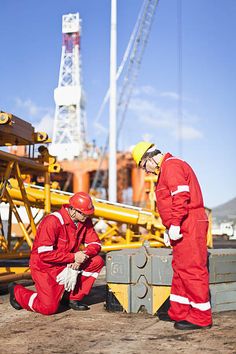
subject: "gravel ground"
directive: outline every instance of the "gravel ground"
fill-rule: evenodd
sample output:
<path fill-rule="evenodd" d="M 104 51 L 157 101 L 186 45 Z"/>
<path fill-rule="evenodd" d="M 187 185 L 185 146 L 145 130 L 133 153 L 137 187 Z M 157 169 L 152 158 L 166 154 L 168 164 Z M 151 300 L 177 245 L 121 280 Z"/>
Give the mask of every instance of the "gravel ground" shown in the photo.
<path fill-rule="evenodd" d="M 127 314 L 118 312 L 114 313 L 108 312 L 104 309 L 105 291 L 104 278 L 99 278 L 95 284 L 90 295 L 86 298 L 85 302 L 91 305 L 90 311 L 80 312 L 64 309 L 60 313 L 50 316 L 44 316 L 23 310 L 16 311 L 9 305 L 8 294 L 1 296 L 0 311 L 1 318 L 0 329 L 0 354 L 7 354 L 79 354 L 83 353 L 98 354 L 127 354 L 180 353 L 193 354 L 223 353 L 236 354 L 236 312 L 232 311 L 214 314 L 214 326 L 209 330 L 181 331 L 175 330 L 172 323 L 158 321 L 158 317 L 145 314 Z"/>

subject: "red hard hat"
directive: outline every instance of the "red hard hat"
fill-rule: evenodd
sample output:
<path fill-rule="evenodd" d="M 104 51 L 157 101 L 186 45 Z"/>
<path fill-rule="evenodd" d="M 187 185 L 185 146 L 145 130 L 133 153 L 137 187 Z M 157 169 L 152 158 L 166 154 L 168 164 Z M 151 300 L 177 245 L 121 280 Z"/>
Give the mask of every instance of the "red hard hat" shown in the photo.
<path fill-rule="evenodd" d="M 94 213 L 94 208 L 91 197 L 87 193 L 83 192 L 77 192 L 79 193 L 75 193 L 69 200 L 70 205 L 74 208 L 82 212 L 83 214 L 90 215 Z"/>

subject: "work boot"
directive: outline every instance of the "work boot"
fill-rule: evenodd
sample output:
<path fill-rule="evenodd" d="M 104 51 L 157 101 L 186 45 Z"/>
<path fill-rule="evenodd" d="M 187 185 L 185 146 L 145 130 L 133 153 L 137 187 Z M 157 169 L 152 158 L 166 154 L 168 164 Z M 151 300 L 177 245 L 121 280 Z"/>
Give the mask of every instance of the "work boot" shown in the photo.
<path fill-rule="evenodd" d="M 77 300 L 69 300 L 68 306 L 72 309 L 78 311 L 85 311 L 90 309 L 90 307 L 88 305 L 84 304 Z"/>
<path fill-rule="evenodd" d="M 175 328 L 181 330 L 187 330 L 204 329 L 210 329 L 212 326 L 212 324 L 205 326 L 201 326 L 191 323 L 187 321 L 178 321 L 180 322 L 175 322 L 174 327 Z"/>
<path fill-rule="evenodd" d="M 173 322 L 175 321 L 173 320 L 169 317 L 169 316 L 167 312 L 163 312 L 159 314 L 158 313 L 158 317 L 160 321 Z"/>
<path fill-rule="evenodd" d="M 9 299 L 11 306 L 17 310 L 18 310 L 22 309 L 21 305 L 17 302 L 15 298 L 14 289 L 17 284 L 13 282 L 8 284 L 8 290 L 10 295 Z"/>

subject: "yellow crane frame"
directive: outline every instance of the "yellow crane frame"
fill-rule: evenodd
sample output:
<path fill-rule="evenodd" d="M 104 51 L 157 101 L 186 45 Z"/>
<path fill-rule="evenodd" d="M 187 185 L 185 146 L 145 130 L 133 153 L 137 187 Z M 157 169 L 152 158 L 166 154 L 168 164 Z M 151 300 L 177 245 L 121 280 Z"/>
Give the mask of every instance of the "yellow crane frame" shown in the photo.
<path fill-rule="evenodd" d="M 41 221 L 42 217 L 52 211 L 59 209 L 63 204 L 67 204 L 72 193 L 69 193 L 51 189 L 50 173 L 59 173 L 61 169 L 54 156 L 51 156 L 45 146 L 40 146 L 38 150 L 40 154 L 37 158 L 31 158 L 21 157 L 4 151 L 0 151 L 0 173 L 1 177 L 0 190 L 0 201 L 9 204 L 9 214 L 7 235 L 4 234 L 2 222 L 0 214 L 0 260 L 8 260 L 29 257 L 36 231 L 37 224 Z M 102 251 L 107 251 L 125 248 L 134 248 L 139 247 L 147 240 L 152 247 L 164 247 L 163 236 L 165 228 L 162 224 L 159 216 L 155 211 L 155 206 L 154 179 L 147 177 L 150 187 L 149 191 L 150 201 L 150 209 L 140 208 L 117 203 L 113 203 L 93 197 L 93 202 L 95 207 L 94 220 L 94 224 L 98 229 L 101 219 L 103 222 L 104 230 L 98 233 L 102 243 Z M 16 117 L 4 112 L 0 112 L 0 141 L 6 145 L 17 144 L 30 144 L 32 145 L 48 141 L 46 133 L 35 133 L 33 127 L 28 123 Z M 43 176 L 44 182 L 44 186 L 42 187 L 24 182 L 26 175 L 34 175 Z M 12 237 L 12 217 L 13 213 L 21 230 L 19 237 Z M 0 275 L 4 271 L 5 279 L 18 271 L 15 269 L 2 269 L 0 266 Z M 28 218 L 27 222 L 21 218 L 18 207 L 24 207 L 26 211 Z M 36 220 L 38 213 L 33 215 L 32 210 L 32 206 L 43 212 L 40 218 Z M 208 246 L 212 247 L 212 240 L 211 233 L 209 233 L 208 240 Z"/>

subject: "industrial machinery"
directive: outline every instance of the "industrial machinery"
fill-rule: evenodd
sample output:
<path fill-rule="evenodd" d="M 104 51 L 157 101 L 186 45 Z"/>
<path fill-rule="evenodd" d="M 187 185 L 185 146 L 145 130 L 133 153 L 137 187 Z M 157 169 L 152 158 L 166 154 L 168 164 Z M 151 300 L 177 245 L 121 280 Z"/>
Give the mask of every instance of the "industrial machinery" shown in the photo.
<path fill-rule="evenodd" d="M 154 315 L 160 312 L 165 312 L 169 307 L 169 298 L 173 274 L 172 267 L 172 253 L 170 249 L 151 248 L 147 242 L 146 244 L 138 249 L 130 249 L 107 253 L 106 258 L 106 272 L 107 286 L 106 309 L 110 311 L 124 311 L 128 313 L 136 313 L 145 311 L 150 314 Z M 236 309 L 236 272 L 235 268 L 236 254 L 236 249 L 211 249 L 208 253 L 209 277 L 212 311 L 215 312 L 227 311 Z"/>
<path fill-rule="evenodd" d="M 44 191 L 45 195 L 43 208 L 45 213 L 49 213 L 51 209 L 50 202 L 50 172 L 57 173 L 60 171 L 60 167 L 55 158 L 49 154 L 47 148 L 42 145 L 39 148 L 39 155 L 36 159 L 34 156 L 34 149 L 36 145 L 49 142 L 47 134 L 35 131 L 34 127 L 29 123 L 11 114 L 4 112 L 0 112 L 0 143 L 6 151 L 0 150 L 0 174 L 1 178 L 0 189 L 0 200 L 8 204 L 8 213 L 7 218 L 3 221 L 2 214 L 3 208 L 1 204 L 0 231 L 0 255 L 1 259 L 9 260 L 14 258 L 18 258 L 23 256 L 19 250 L 25 242 L 30 250 L 32 245 L 32 241 L 36 233 L 35 215 L 33 215 L 30 203 L 26 193 L 24 182 L 28 180 L 33 176 L 43 179 L 44 183 Z M 18 191 L 21 196 L 21 201 L 16 203 L 10 192 L 11 186 L 9 180 L 13 178 L 17 181 Z M 9 265 L 0 269 L 1 277 L 0 282 L 12 279 L 11 275 L 16 272 Z M 13 214 L 22 233 L 22 238 L 13 238 L 13 234 L 12 230 L 13 224 L 12 222 Z M 7 151 L 7 147 L 10 147 L 12 152 L 15 146 L 20 146 L 24 151 L 21 157 Z M 24 207 L 27 217 L 28 222 L 26 224 L 20 216 L 18 206 L 20 205 Z M 25 151 L 27 146 L 28 150 L 27 157 Z M 29 256 L 29 251 L 25 253 Z M 26 270 L 21 268 L 21 271 Z"/>
<path fill-rule="evenodd" d="M 9 261 L 28 257 L 36 232 L 36 228 L 43 216 L 59 208 L 68 202 L 71 193 L 63 192 L 59 190 L 51 189 L 50 173 L 59 173 L 61 169 L 54 156 L 50 155 L 45 145 L 38 146 L 39 155 L 34 158 L 36 145 L 49 142 L 46 134 L 36 132 L 30 123 L 26 122 L 19 118 L 5 112 L 0 113 L 0 141 L 3 147 L 11 146 L 11 152 L 14 145 L 24 148 L 28 147 L 28 156 L 21 156 L 5 151 L 0 151 L 0 171 L 1 177 L 0 192 L 1 200 L 0 239 L 0 259 Z M 139 247 L 147 238 L 153 246 L 163 246 L 162 236 L 164 228 L 158 215 L 153 211 L 120 204 L 112 204 L 106 201 L 94 198 L 95 211 L 94 218 L 95 225 L 103 244 L 103 251 L 128 247 Z M 0 268 L 0 272 L 5 275 L 4 281 L 9 279 L 18 270 L 9 266 Z M 7 206 L 7 217 L 3 218 L 2 211 L 6 212 L 4 205 Z M 24 209 L 24 216 L 21 215 Z"/>
<path fill-rule="evenodd" d="M 37 226 L 45 215 L 60 208 L 63 204 L 67 204 L 72 193 L 66 192 L 53 188 L 51 180 L 51 173 L 59 173 L 61 169 L 54 156 L 50 155 L 47 148 L 43 145 L 38 147 L 39 155 L 34 157 L 35 145 L 48 142 L 47 134 L 35 132 L 33 127 L 28 123 L 3 111 L 0 115 L 0 143 L 5 146 L 16 144 L 29 148 L 28 157 L 20 156 L 4 151 L 0 151 L 0 172 L 1 176 L 0 193 L 1 208 L 0 221 L 0 261 L 27 258 L 31 249 Z M 150 204 L 148 209 L 110 202 L 93 197 L 95 209 L 94 218 L 94 225 L 102 242 L 102 252 L 127 248 L 139 248 L 147 239 L 152 247 L 164 247 L 163 239 L 164 227 L 159 216 L 154 210 L 154 179 L 146 178 L 149 184 Z M 14 277 L 19 270 L 8 265 L 7 267 L 0 267 L 0 274 L 5 274 L 5 280 Z M 3 217 L 2 212 L 7 210 L 7 215 Z M 36 184 L 32 177 L 36 178 Z M 209 237 L 209 246 L 211 240 Z M 27 266 L 24 271 L 28 270 Z"/>
<path fill-rule="evenodd" d="M 111 203 L 102 199 L 93 198 L 95 208 L 94 219 L 94 225 L 103 243 L 103 251 L 125 248 L 130 246 L 137 247 L 141 245 L 144 240 L 150 240 L 153 246 L 163 246 L 163 240 L 162 236 L 164 228 L 158 215 L 153 211 L 147 209 L 129 206 L 116 203 Z M 44 210 L 41 217 L 48 213 L 49 209 L 44 208 L 48 205 L 46 201 L 47 193 L 44 187 L 20 182 L 15 178 L 10 178 L 6 187 L 3 193 L 2 201 L 7 202 L 12 200 L 12 207 L 16 206 L 13 211 L 17 217 L 22 232 L 21 236 L 30 248 L 32 244 L 32 240 L 34 236 L 36 227 L 35 218 L 31 213 L 28 214 L 30 227 L 26 228 L 23 222 L 17 214 L 17 207 L 23 205 L 33 207 L 39 210 Z M 57 190 L 49 190 L 49 207 L 53 211 L 59 209 L 63 204 L 67 204 L 72 193 L 64 192 Z M 2 246 L 13 256 L 10 250 L 3 241 Z M 14 247 L 13 251 L 17 251 L 22 243 L 21 240 L 20 244 Z"/>
<path fill-rule="evenodd" d="M 62 204 L 67 204 L 70 197 L 71 193 L 62 192 L 57 190 L 51 190 L 47 180 L 44 187 L 23 183 L 19 168 L 17 166 L 17 178 L 9 178 L 6 183 L 2 185 L 2 201 L 8 203 L 9 207 L 8 231 L 6 236 L 2 231 L 0 242 L 1 251 L 0 254 L 0 260 L 6 260 L 29 257 L 29 254 L 35 234 L 37 225 L 44 215 L 61 207 Z M 149 240 L 151 246 L 156 247 L 163 246 L 163 234 L 164 228 L 159 217 L 155 212 L 141 208 L 117 204 L 112 204 L 106 201 L 94 198 L 93 200 L 95 208 L 94 219 L 95 230 L 96 229 L 103 244 L 102 251 L 107 251 L 132 247 L 135 248 L 140 247 L 145 240 Z M 19 227 L 17 236 L 12 238 L 12 213 L 14 213 Z M 18 210 L 23 207 L 27 210 L 27 221 L 22 219 Z M 14 272 L 22 271 L 22 268 L 18 270 L 14 268 Z M 16 163 L 21 165 L 22 159 Z M 9 167 L 6 173 L 10 174 Z M 44 174 L 48 177 L 48 172 Z M 36 210 L 33 215 L 32 210 Z M 3 272 L 8 269 L 2 269 Z M 3 225 L 1 229 L 3 232 Z"/>

